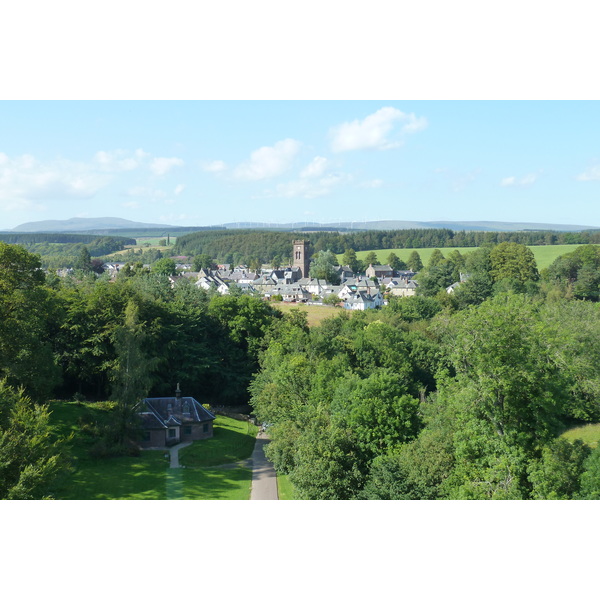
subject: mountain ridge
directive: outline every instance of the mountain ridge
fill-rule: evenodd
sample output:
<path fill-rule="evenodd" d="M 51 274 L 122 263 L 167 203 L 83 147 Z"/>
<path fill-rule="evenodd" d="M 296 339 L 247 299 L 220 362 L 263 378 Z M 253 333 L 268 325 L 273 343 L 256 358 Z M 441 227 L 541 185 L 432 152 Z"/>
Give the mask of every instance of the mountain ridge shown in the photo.
<path fill-rule="evenodd" d="M 230 229 L 264 229 L 305 230 L 315 229 L 350 230 L 378 230 L 444 228 L 456 231 L 522 231 L 527 230 L 560 231 L 579 231 L 600 229 L 600 227 L 568 224 L 529 223 L 519 222 L 487 221 L 419 221 L 387 220 L 375 221 L 351 221 L 327 223 L 306 222 L 272 223 L 247 221 L 228 223 L 214 226 Z M 100 217 L 98 218 L 73 218 L 65 220 L 49 220 L 24 223 L 9 231 L 38 233 L 43 232 L 85 232 L 93 230 L 158 229 L 178 229 L 173 225 L 137 222 L 115 217 Z"/>

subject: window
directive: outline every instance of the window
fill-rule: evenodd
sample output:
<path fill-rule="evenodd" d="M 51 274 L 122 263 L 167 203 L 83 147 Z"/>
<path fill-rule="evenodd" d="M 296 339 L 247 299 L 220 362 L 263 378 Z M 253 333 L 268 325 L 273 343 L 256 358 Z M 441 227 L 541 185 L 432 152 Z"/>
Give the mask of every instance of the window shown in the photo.
<path fill-rule="evenodd" d="M 168 430 L 168 436 L 171 440 L 172 439 L 176 437 L 176 429 L 173 428 Z"/>
<path fill-rule="evenodd" d="M 203 427 L 203 431 L 204 433 L 208 433 L 209 429 L 209 425 L 208 424 L 204 424 Z"/>
<path fill-rule="evenodd" d="M 192 427 L 190 426 L 185 426 L 183 431 L 184 435 L 191 435 L 192 433 Z"/>

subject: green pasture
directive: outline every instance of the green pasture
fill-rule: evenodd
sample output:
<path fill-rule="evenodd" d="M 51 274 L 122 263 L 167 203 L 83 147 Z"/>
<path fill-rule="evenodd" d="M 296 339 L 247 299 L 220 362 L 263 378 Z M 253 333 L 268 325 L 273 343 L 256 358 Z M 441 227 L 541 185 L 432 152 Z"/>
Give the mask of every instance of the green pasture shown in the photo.
<path fill-rule="evenodd" d="M 561 436 L 571 442 L 577 439 L 579 439 L 592 448 L 595 448 L 600 440 L 600 424 L 588 424 L 581 426 L 572 428 L 564 432 Z"/>
<path fill-rule="evenodd" d="M 228 463 L 236 463 L 250 456 L 254 445 L 257 428 L 244 421 L 239 421 L 219 415 L 214 424 L 214 438 L 196 442 L 183 450 L 189 450 L 186 468 L 170 469 L 168 452 L 160 450 L 141 451 L 140 456 L 97 459 L 89 458 L 89 448 L 94 444 L 94 438 L 86 432 L 86 423 L 107 421 L 111 405 L 53 401 L 50 406 L 54 433 L 58 438 L 67 439 L 73 466 L 71 473 L 60 483 L 53 495 L 58 499 L 96 500 L 105 499 L 185 499 L 240 500 L 249 499 L 252 473 L 250 468 L 238 466 L 223 468 L 219 466 Z M 209 463 L 213 466 L 191 467 L 191 464 L 204 465 Z M 185 464 L 181 459 L 184 451 L 180 451 L 180 463 Z"/>
<path fill-rule="evenodd" d="M 159 245 L 161 240 L 167 240 L 167 236 L 163 236 L 159 237 L 146 237 L 136 238 L 137 246 L 143 248 L 145 244 L 149 244 L 151 248 L 152 247 L 163 247 Z M 174 245 L 177 238 L 173 236 L 169 236 L 169 247 L 172 247 Z"/>
<path fill-rule="evenodd" d="M 557 258 L 562 255 L 574 251 L 579 245 L 550 245 L 548 246 L 529 246 L 533 253 L 539 270 L 546 268 Z M 403 249 L 387 249 L 374 251 L 378 258 L 379 264 L 386 264 L 388 255 L 393 252 L 402 260 L 406 261 L 412 252 L 416 250 L 419 254 L 424 265 L 427 265 L 434 248 L 423 248 Z M 454 250 L 459 250 L 462 255 L 477 249 L 473 247 L 461 247 L 459 248 L 438 248 L 445 257 L 446 255 Z M 363 260 L 370 251 L 360 251 L 356 253 L 358 259 Z M 344 254 L 340 254 L 336 256 L 340 260 Z"/>
<path fill-rule="evenodd" d="M 309 327 L 318 325 L 325 319 L 337 315 L 342 309 L 336 306 L 318 305 L 312 305 L 300 303 L 278 302 L 280 303 L 272 303 L 273 306 L 284 313 L 290 313 L 291 310 L 295 309 L 306 314 Z"/>

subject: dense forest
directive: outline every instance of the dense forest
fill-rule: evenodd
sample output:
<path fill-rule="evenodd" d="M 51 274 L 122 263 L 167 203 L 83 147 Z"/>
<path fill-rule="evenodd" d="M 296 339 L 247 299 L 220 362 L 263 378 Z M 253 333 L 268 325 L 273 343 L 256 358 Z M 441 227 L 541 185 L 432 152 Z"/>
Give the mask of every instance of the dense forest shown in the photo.
<path fill-rule="evenodd" d="M 52 496 L 53 483 L 69 466 L 69 456 L 60 440 L 53 439 L 48 424 L 49 398 L 109 401 L 110 424 L 78 423 L 72 425 L 94 436 L 93 454 L 98 459 L 136 452 L 135 405 L 146 395 L 171 395 L 178 382 L 184 392 L 212 405 L 250 403 L 257 417 L 271 426 L 268 454 L 279 472 L 288 474 L 298 499 L 475 499 L 600 498 L 600 450 L 559 436 L 571 425 L 600 422 L 600 247 L 587 244 L 561 257 L 539 274 L 529 248 L 511 241 L 481 248 L 463 258 L 458 251 L 432 257 L 419 275 L 419 295 L 393 299 L 381 310 L 340 314 L 310 328 L 300 310 L 285 315 L 259 298 L 238 293 L 227 296 L 206 292 L 186 281 L 173 288 L 162 272 L 137 266 L 123 270 L 115 282 L 82 269 L 63 279 L 43 272 L 39 258 L 20 246 L 0 243 L 0 498 L 36 498 Z M 457 272 L 463 281 L 449 294 L 444 285 Z"/>
<path fill-rule="evenodd" d="M 392 299 L 383 310 L 352 314 L 345 312 L 310 329 L 300 314 L 278 321 L 269 332 L 251 388 L 253 408 L 262 420 L 269 422 L 272 441 L 266 451 L 279 472 L 287 473 L 299 499 L 537 499 L 600 498 L 600 448 L 592 449 L 578 440 L 572 443 L 558 436 L 572 424 L 600 422 L 600 258 L 599 246 L 583 246 L 557 260 L 541 277 L 528 247 L 508 242 L 474 251 L 461 267 L 470 276 L 451 293 L 447 293 L 442 275 L 455 269 L 461 255 L 433 261 L 421 274 L 428 282 L 416 297 Z"/>
<path fill-rule="evenodd" d="M 442 248 L 475 247 L 511 242 L 527 245 L 600 244 L 600 232 L 595 231 L 577 232 L 558 232 L 536 231 L 506 232 L 456 231 L 448 229 L 407 229 L 409 230 L 363 231 L 346 233 L 320 232 L 280 232 L 260 230 L 226 230 L 197 232 L 178 238 L 173 253 L 180 255 L 192 255 L 207 254 L 220 263 L 249 264 L 254 260 L 262 263 L 279 262 L 287 265 L 293 240 L 300 237 L 310 242 L 313 253 L 327 249 L 339 255 L 349 248 L 355 251 L 397 248 Z"/>
<path fill-rule="evenodd" d="M 241 404 L 248 400 L 248 385 L 257 367 L 259 344 L 267 328 L 281 315 L 268 304 L 252 296 L 223 296 L 206 292 L 186 280 L 173 289 L 166 275 L 144 269 L 126 269 L 114 283 L 82 268 L 66 279 L 44 274 L 39 258 L 19 246 L 0 243 L 0 497 L 20 498 L 45 497 L 64 457 L 50 440 L 46 402 L 51 398 L 108 401 L 113 405 L 111 427 L 94 431 L 97 441 L 94 452 L 98 458 L 135 452 L 135 406 L 145 395 L 172 395 L 178 382 L 184 392 L 212 405 Z"/>

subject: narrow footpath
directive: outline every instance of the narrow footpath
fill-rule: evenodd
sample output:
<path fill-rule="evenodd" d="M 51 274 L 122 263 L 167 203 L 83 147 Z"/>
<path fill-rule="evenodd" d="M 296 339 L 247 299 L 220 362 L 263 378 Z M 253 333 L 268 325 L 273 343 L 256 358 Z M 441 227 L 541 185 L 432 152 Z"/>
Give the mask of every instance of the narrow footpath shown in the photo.
<path fill-rule="evenodd" d="M 268 436 L 262 431 L 258 433 L 253 453 L 251 458 L 252 466 L 252 475 L 251 500 L 278 500 L 277 483 L 276 473 L 272 465 L 266 458 L 264 452 L 265 445 L 269 443 Z"/>
<path fill-rule="evenodd" d="M 170 460 L 170 468 L 180 468 L 179 460 L 179 456 L 178 454 L 180 449 L 190 445 L 193 442 L 183 442 L 169 448 Z"/>
<path fill-rule="evenodd" d="M 240 462 L 220 466 L 220 468 L 236 468 L 244 465 L 252 468 L 251 500 L 278 500 L 277 481 L 275 470 L 264 454 L 264 446 L 270 442 L 267 434 L 261 431 L 257 436 L 254 449 L 251 458 Z M 183 484 L 181 479 L 182 475 L 176 472 L 170 471 L 167 475 L 167 499 L 180 498 Z M 191 442 L 184 442 L 169 448 L 170 464 L 170 469 L 179 469 L 179 450 L 191 444 Z"/>

